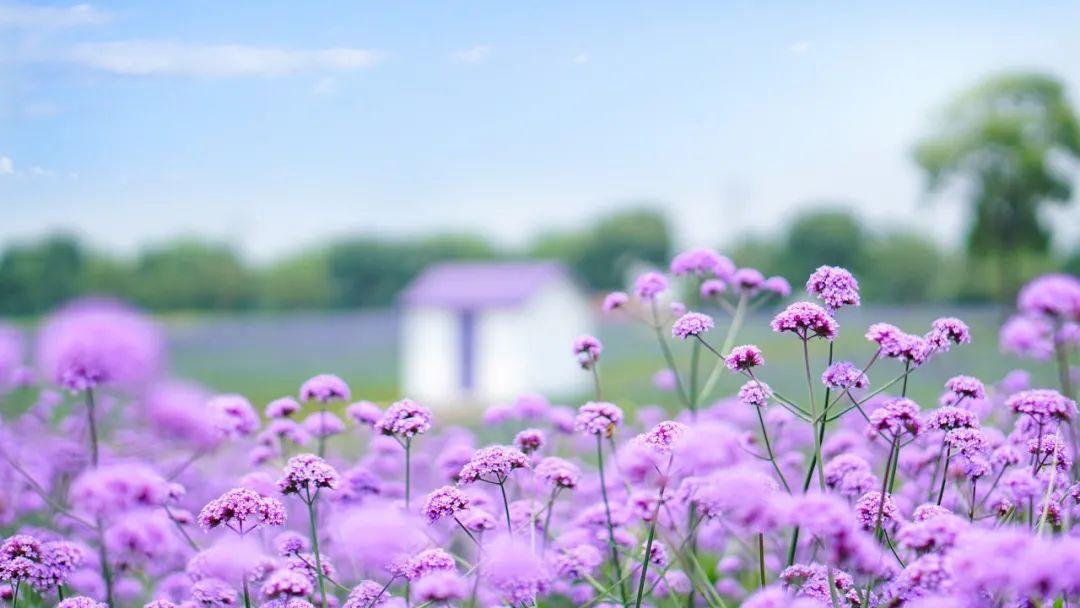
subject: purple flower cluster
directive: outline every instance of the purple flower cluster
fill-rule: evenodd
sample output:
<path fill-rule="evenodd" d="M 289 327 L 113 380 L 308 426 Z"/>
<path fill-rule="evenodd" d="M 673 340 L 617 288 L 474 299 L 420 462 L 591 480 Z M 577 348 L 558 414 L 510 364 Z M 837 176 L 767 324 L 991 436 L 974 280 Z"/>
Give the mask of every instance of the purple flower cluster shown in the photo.
<path fill-rule="evenodd" d="M 385 435 L 390 435 L 409 438 L 422 434 L 430 430 L 432 422 L 432 415 L 429 409 L 409 399 L 404 399 L 390 405 L 382 416 L 373 426 L 374 430 Z"/>
<path fill-rule="evenodd" d="M 623 413 L 619 406 L 606 402 L 588 402 L 580 407 L 576 418 L 574 427 L 577 431 L 587 434 L 611 438 L 616 430 L 622 423 Z"/>
<path fill-rule="evenodd" d="M 528 468 L 530 464 L 527 456 L 517 449 L 505 446 L 495 445 L 478 450 L 462 468 L 458 476 L 459 483 L 468 484 L 480 481 L 485 481 L 491 483 L 503 483 L 515 469 Z"/>
<path fill-rule="evenodd" d="M 206 504 L 198 515 L 198 522 L 204 529 L 208 530 L 221 526 L 225 526 L 242 535 L 259 527 L 280 526 L 284 525 L 286 516 L 284 505 L 276 498 L 265 496 L 247 488 L 235 488 Z"/>
<path fill-rule="evenodd" d="M 672 327 L 672 336 L 684 340 L 689 337 L 698 336 L 711 330 L 714 326 L 714 321 L 710 316 L 700 313 L 694 312 L 690 312 L 685 314 L 675 321 Z"/>
<path fill-rule="evenodd" d="M 307 499 L 323 489 L 333 490 L 339 487 L 341 479 L 337 471 L 323 459 L 313 454 L 300 454 L 289 459 L 283 475 L 276 484 L 280 492 L 286 495 L 297 494 L 303 498 Z"/>
<path fill-rule="evenodd" d="M 843 361 L 832 364 L 822 374 L 821 380 L 824 385 L 832 389 L 839 390 L 845 390 L 855 388 L 859 389 L 866 388 L 869 384 L 869 380 L 866 374 L 860 369 L 850 362 Z"/>
<path fill-rule="evenodd" d="M 815 304 L 808 302 L 797 302 L 790 305 L 783 311 L 774 317 L 770 325 L 774 332 L 790 332 L 805 340 L 815 337 L 819 337 L 832 341 L 836 336 L 839 329 L 838 324 L 826 310 Z"/>
<path fill-rule="evenodd" d="M 860 299 L 858 282 L 852 274 L 844 268 L 832 266 L 821 266 L 810 276 L 806 284 L 807 292 L 820 298 L 830 310 L 835 311 L 845 306 L 860 306 Z"/>
<path fill-rule="evenodd" d="M 729 370 L 737 372 L 750 370 L 751 368 L 764 365 L 765 361 L 762 351 L 756 345 L 741 345 L 733 348 L 729 354 L 725 357 L 724 362 Z"/>
<path fill-rule="evenodd" d="M 578 359 L 579 365 L 584 369 L 589 369 L 597 363 L 603 350 L 602 344 L 598 339 L 593 336 L 585 334 L 576 338 L 573 344 L 573 352 Z"/>

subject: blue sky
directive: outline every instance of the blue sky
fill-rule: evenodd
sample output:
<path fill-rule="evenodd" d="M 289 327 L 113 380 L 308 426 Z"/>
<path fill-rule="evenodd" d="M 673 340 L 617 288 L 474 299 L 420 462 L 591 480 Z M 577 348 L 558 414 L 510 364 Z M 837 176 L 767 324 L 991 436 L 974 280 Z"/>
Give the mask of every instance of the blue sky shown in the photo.
<path fill-rule="evenodd" d="M 1080 100 L 1080 3 L 947 3 L 666 2 L 201 2 L 10 3 L 0 2 L 0 244 L 60 229 L 74 230 L 100 246 L 128 252 L 145 243 L 191 233 L 232 242 L 255 259 L 271 258 L 339 235 L 358 232 L 403 235 L 446 229 L 480 231 L 513 245 L 545 229 L 573 226 L 634 200 L 662 201 L 684 245 L 724 243 L 746 231 L 773 230 L 809 201 L 846 201 L 877 226 L 907 225 L 953 241 L 962 231 L 960 208 L 946 199 L 932 205 L 921 196 L 921 178 L 910 160 L 910 145 L 932 126 L 933 112 L 957 92 L 989 73 L 1022 68 L 1044 69 L 1061 77 Z M 1080 226 L 1076 206 L 1055 218 L 1061 226 Z M 1075 243 L 1080 230 L 1063 233 L 1065 244 Z"/>

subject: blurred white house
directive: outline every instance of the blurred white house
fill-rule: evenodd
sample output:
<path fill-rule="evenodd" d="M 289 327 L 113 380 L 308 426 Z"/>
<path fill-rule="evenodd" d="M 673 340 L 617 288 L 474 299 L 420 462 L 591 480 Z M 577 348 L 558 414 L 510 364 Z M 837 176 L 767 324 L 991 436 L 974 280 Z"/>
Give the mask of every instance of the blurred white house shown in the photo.
<path fill-rule="evenodd" d="M 436 264 L 423 272 L 401 295 L 401 362 L 403 394 L 435 406 L 463 402 L 486 403 L 510 399 L 524 393 L 538 393 L 556 396 L 580 392 L 590 387 L 590 374 L 580 369 L 572 352 L 572 342 L 579 334 L 592 332 L 593 316 L 587 296 L 565 266 L 555 262 L 531 261 L 523 262 L 468 262 Z"/>

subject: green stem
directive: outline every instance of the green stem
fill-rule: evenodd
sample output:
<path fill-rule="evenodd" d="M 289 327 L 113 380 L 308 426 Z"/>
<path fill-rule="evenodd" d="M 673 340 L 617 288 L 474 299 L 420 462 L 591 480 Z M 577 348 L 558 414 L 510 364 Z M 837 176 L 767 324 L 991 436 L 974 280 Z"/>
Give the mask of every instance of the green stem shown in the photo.
<path fill-rule="evenodd" d="M 411 485 L 411 437 L 406 437 L 404 442 L 405 454 L 405 502 L 406 510 L 410 509 Z"/>
<path fill-rule="evenodd" d="M 946 450 L 945 462 L 943 468 L 939 491 L 937 496 L 936 503 L 939 507 L 941 505 L 948 476 L 948 472 L 951 456 L 951 445 Z"/>
<path fill-rule="evenodd" d="M 316 571 L 322 607 L 328 606 L 321 558 L 318 541 L 316 514 L 314 506 L 317 498 L 317 490 L 315 496 L 309 496 L 307 503 L 309 516 L 310 532 L 310 536 L 316 564 Z"/>
<path fill-rule="evenodd" d="M 655 535 L 656 524 L 660 506 L 663 500 L 663 488 L 661 488 L 660 495 L 649 527 L 644 555 L 642 559 L 642 563 L 635 603 L 635 608 L 640 608 L 643 598 L 648 566 L 651 556 L 651 550 Z"/>
<path fill-rule="evenodd" d="M 775 458 L 768 435 L 760 407 L 755 407 L 761 430 L 768 456 L 770 462 L 788 494 L 792 493 L 789 485 Z"/>
<path fill-rule="evenodd" d="M 507 528 L 509 533 L 513 533 L 510 513 L 509 511 L 508 500 L 505 488 L 505 477 L 498 482 L 503 500 L 505 517 L 506 518 Z"/>
<path fill-rule="evenodd" d="M 613 566 L 616 580 L 621 582 L 618 583 L 623 604 L 626 605 L 628 601 L 625 586 L 621 583 L 622 578 L 621 567 L 619 561 L 617 546 L 615 541 L 614 528 L 611 515 L 610 505 L 607 493 L 604 471 L 602 440 L 601 436 L 597 434 L 597 453 L 601 492 L 605 508 L 605 513 Z"/>
<path fill-rule="evenodd" d="M 760 588 L 764 588 L 766 585 L 766 577 L 765 554 L 764 537 L 763 533 L 757 533 L 758 554 L 759 578 Z"/>
<path fill-rule="evenodd" d="M 738 334 L 745 317 L 747 306 L 747 295 L 742 293 L 738 302 L 722 346 L 721 352 L 726 353 L 730 351 Z M 722 357 L 715 364 L 698 398 L 698 402 L 705 402 L 714 389 L 725 366 Z"/>
<path fill-rule="evenodd" d="M 98 432 L 96 423 L 95 408 L 95 402 L 92 389 L 88 387 L 85 391 L 85 398 L 91 449 L 91 463 L 93 468 L 97 467 L 99 463 L 99 453 Z"/>
<path fill-rule="evenodd" d="M 242 585 L 244 602 L 245 608 L 251 608 L 249 590 L 247 581 L 245 573 L 244 578 Z"/>

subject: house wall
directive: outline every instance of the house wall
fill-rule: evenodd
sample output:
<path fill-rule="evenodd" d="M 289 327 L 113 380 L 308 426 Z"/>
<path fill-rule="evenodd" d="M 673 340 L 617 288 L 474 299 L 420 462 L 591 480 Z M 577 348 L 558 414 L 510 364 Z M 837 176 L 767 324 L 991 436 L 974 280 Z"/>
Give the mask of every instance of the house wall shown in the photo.
<path fill-rule="evenodd" d="M 456 398 L 460 376 L 458 338 L 460 330 L 457 311 L 431 308 L 414 307 L 403 310 L 401 326 L 401 347 L 400 351 L 403 395 L 424 403 L 433 403 L 450 398 Z"/>

